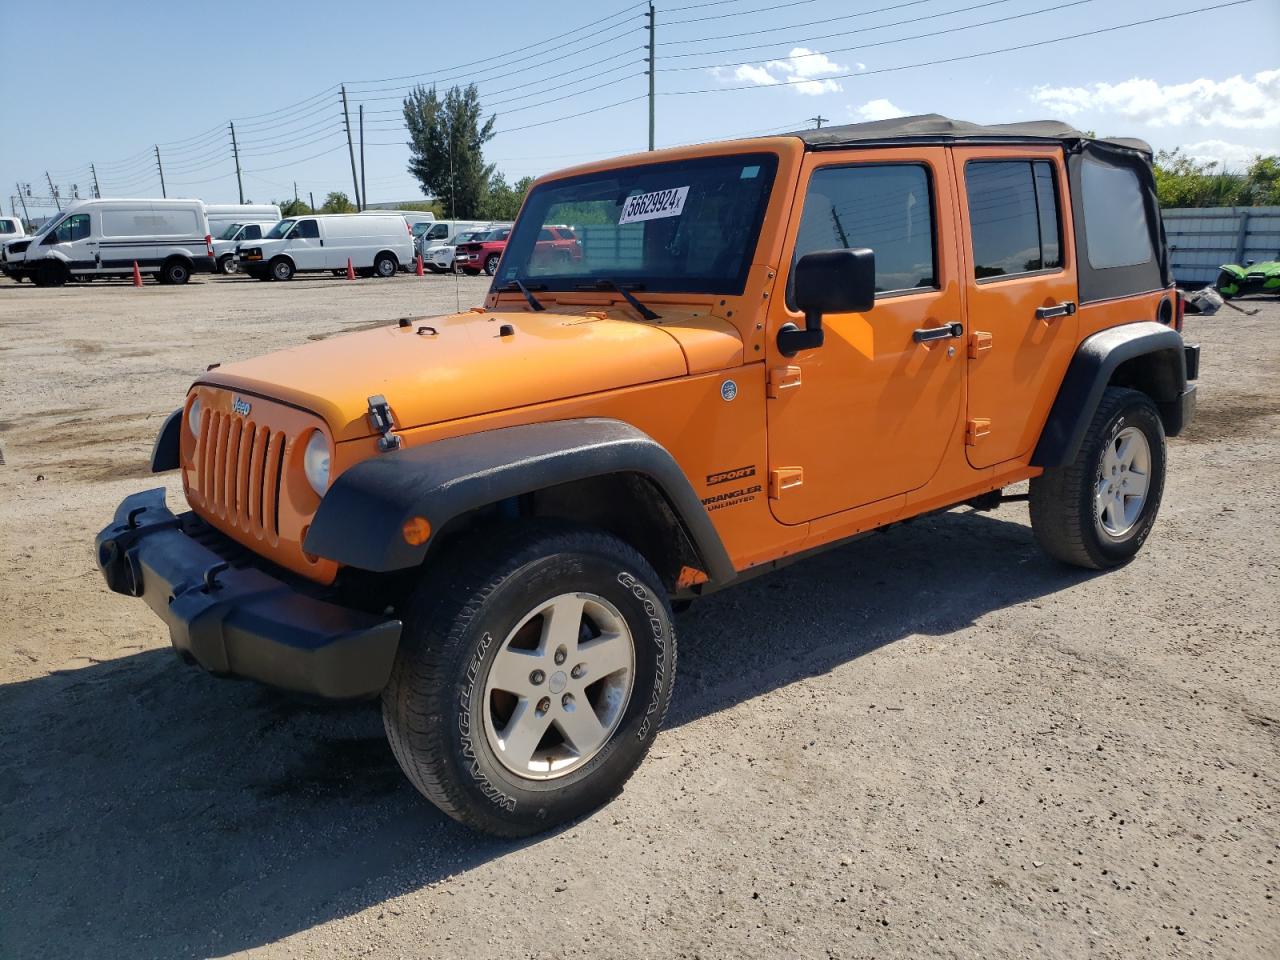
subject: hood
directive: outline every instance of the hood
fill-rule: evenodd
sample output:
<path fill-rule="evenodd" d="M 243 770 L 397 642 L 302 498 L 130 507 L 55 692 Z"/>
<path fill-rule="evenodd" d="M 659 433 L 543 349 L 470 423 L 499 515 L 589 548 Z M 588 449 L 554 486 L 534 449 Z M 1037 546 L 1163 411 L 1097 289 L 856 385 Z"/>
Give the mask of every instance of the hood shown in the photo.
<path fill-rule="evenodd" d="M 718 367 L 741 361 L 741 340 L 727 322 L 705 316 L 668 327 L 597 316 L 546 311 L 478 313 L 416 318 L 409 323 L 342 335 L 219 367 L 203 375 L 198 382 L 284 401 L 315 412 L 327 422 L 338 442 L 372 435 L 367 415 L 369 396 L 384 395 L 400 430 L 681 376 L 691 371 L 685 354 L 696 358 L 695 366 L 710 363 Z"/>

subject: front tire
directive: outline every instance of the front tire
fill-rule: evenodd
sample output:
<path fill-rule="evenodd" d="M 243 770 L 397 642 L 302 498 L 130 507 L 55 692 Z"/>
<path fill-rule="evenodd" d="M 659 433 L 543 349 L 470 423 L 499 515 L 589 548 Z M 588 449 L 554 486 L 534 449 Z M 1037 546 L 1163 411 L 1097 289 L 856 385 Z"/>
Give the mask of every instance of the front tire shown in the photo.
<path fill-rule="evenodd" d="M 1220 295 L 1225 299 L 1231 299 L 1240 292 L 1240 281 L 1233 275 L 1225 271 L 1221 271 L 1215 283 L 1215 286 Z"/>
<path fill-rule="evenodd" d="M 496 274 L 501 257 L 501 254 L 491 254 L 484 260 L 484 271 L 486 275 L 491 276 Z"/>
<path fill-rule="evenodd" d="M 1166 463 L 1165 434 L 1156 407 L 1146 394 L 1127 388 L 1107 387 L 1073 463 L 1049 469 L 1030 483 L 1030 514 L 1034 535 L 1044 551 L 1062 562 L 1090 569 L 1106 569 L 1126 563 L 1137 554 L 1151 531 L 1162 499 Z"/>
<path fill-rule="evenodd" d="M 225 255 L 218 260 L 218 273 L 225 275 L 233 275 L 237 273 L 238 269 L 233 255 Z"/>
<path fill-rule="evenodd" d="M 293 278 L 295 270 L 293 263 L 288 259 L 284 257 L 278 257 L 270 263 L 270 276 L 272 280 L 279 281 L 287 281 Z"/>
<path fill-rule="evenodd" d="M 490 544 L 449 561 L 450 575 L 427 580 L 407 604 L 401 648 L 382 702 L 385 727 L 398 762 L 419 791 L 450 816 L 476 829 L 504 836 L 528 836 L 585 814 L 616 796 L 646 754 L 665 715 L 674 682 L 676 641 L 667 597 L 650 565 L 629 545 L 602 531 L 549 524 L 490 539 Z"/>

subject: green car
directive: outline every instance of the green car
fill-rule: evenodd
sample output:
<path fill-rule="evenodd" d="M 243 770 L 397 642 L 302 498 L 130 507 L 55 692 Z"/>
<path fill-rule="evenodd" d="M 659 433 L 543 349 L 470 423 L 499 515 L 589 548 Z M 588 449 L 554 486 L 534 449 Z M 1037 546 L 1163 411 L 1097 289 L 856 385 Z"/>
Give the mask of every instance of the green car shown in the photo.
<path fill-rule="evenodd" d="M 1234 264 L 1222 265 L 1215 285 L 1218 291 L 1223 297 L 1228 299 L 1241 294 L 1268 292 L 1280 293 L 1280 253 L 1277 259 L 1261 263 L 1250 261 L 1243 267 Z"/>

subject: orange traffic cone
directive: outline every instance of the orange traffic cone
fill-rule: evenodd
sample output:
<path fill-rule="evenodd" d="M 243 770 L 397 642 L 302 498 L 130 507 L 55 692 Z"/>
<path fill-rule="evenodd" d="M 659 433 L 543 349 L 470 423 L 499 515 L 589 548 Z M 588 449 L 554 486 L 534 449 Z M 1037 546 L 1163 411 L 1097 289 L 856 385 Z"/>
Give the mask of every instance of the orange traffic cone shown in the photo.
<path fill-rule="evenodd" d="M 348 257 L 346 278 L 349 280 L 353 280 L 356 278 L 351 258 Z"/>
<path fill-rule="evenodd" d="M 422 277 L 425 276 L 423 258 L 420 252 L 416 257 L 416 268 L 415 272 L 418 277 Z"/>
<path fill-rule="evenodd" d="M 133 265 L 133 272 L 132 281 L 134 287 L 142 287 L 142 279 L 138 263 L 134 260 Z"/>

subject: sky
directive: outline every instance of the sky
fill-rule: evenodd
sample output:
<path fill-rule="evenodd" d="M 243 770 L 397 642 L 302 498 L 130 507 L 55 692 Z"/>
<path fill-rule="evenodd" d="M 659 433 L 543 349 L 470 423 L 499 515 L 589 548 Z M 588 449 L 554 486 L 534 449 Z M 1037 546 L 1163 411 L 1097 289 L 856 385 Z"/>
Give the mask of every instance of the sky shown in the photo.
<path fill-rule="evenodd" d="M 364 104 L 367 200 L 377 202 L 422 198 L 409 173 L 400 102 L 413 84 L 475 83 L 498 131 L 485 153 L 510 180 L 648 147 L 647 5 L 620 0 L 364 5 L 323 1 L 259 3 L 250 14 L 200 4 L 60 2 L 54 15 L 44 5 L 0 0 L 0 39 L 6 91 L 0 98 L 0 202 L 7 213 L 20 183 L 33 217 L 53 212 L 46 173 L 64 196 L 92 196 L 92 162 L 104 196 L 161 196 L 154 149 L 159 147 L 168 195 L 234 203 L 238 199 L 229 123 L 235 121 L 246 200 L 266 202 L 299 195 L 354 192 L 338 84 L 346 84 L 353 128 Z M 1134 136 L 1239 170 L 1256 153 L 1280 153 L 1280 1 L 1172 0 L 743 0 L 656 0 L 656 137 L 658 147 L 806 128 L 910 114 L 935 113 L 985 123 L 1054 118 L 1106 135 Z M 1137 26 L 1060 40 L 1137 21 Z"/>

